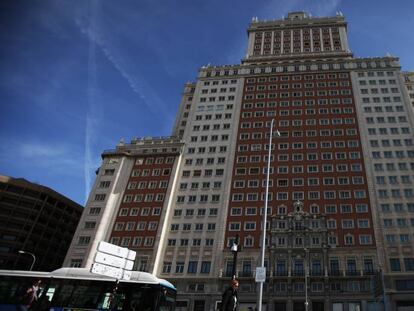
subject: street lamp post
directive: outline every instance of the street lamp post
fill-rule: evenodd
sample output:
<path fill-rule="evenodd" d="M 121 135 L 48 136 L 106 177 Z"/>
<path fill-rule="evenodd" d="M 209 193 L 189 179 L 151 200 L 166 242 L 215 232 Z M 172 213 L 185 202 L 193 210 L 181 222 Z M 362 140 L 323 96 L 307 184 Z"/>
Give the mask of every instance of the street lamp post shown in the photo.
<path fill-rule="evenodd" d="M 379 266 L 380 269 L 381 283 L 383 290 L 383 303 L 384 311 L 387 311 L 388 309 L 388 305 L 386 293 L 385 280 L 384 273 L 382 267 L 382 265 Z"/>
<path fill-rule="evenodd" d="M 265 205 L 263 215 L 263 227 L 262 231 L 261 260 L 261 268 L 264 269 L 265 252 L 266 230 L 267 214 L 268 202 L 269 184 L 270 164 L 272 145 L 273 130 L 274 122 L 272 118 L 270 126 L 270 132 L 268 152 L 267 171 L 266 182 L 265 201 Z M 263 290 L 263 286 L 264 280 L 259 283 L 259 291 L 258 306 L 257 310 L 262 311 Z M 278 129 L 276 132 L 279 137 L 280 135 Z"/>
<path fill-rule="evenodd" d="M 18 253 L 23 254 L 27 254 L 31 256 L 32 256 L 33 260 L 29 271 L 32 271 L 33 268 L 35 263 L 36 259 L 35 255 L 33 253 L 21 250 L 19 250 Z"/>
<path fill-rule="evenodd" d="M 233 260 L 232 275 L 232 279 L 236 279 L 236 273 L 237 259 L 237 255 L 239 248 L 238 244 L 239 236 L 238 234 L 232 244 L 230 249 L 233 254 Z"/>

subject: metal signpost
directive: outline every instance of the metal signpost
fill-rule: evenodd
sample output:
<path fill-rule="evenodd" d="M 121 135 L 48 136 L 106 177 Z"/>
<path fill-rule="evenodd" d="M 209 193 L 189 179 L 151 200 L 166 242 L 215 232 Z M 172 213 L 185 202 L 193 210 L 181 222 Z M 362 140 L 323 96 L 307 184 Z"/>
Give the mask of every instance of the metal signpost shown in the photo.
<path fill-rule="evenodd" d="M 265 205 L 263 215 L 262 235 L 261 256 L 261 267 L 256 267 L 256 282 L 259 283 L 259 293 L 257 310 L 262 311 L 263 289 L 263 285 L 266 279 L 266 269 L 264 265 L 265 256 L 266 240 L 266 230 L 268 202 L 269 184 L 270 165 L 271 159 L 272 143 L 273 133 L 274 119 L 272 119 L 270 126 L 270 132 L 268 153 L 267 166 L 266 184 L 265 201 Z M 277 129 L 276 132 L 277 136 L 280 136 L 280 133 Z"/>

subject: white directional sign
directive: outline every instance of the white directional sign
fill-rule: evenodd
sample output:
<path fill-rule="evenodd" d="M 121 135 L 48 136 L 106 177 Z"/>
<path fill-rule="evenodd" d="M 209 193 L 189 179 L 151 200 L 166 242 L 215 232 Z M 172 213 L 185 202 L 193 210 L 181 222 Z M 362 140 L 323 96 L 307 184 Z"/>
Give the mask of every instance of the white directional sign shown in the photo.
<path fill-rule="evenodd" d="M 256 267 L 256 271 L 255 280 L 256 282 L 261 283 L 265 282 L 266 278 L 266 267 Z"/>
<path fill-rule="evenodd" d="M 131 278 L 131 270 L 133 269 L 134 261 L 136 256 L 136 252 L 128 249 L 120 247 L 116 245 L 101 241 L 98 245 L 97 250 L 94 261 L 94 263 L 91 268 L 92 273 L 100 274 L 119 279 L 127 279 L 127 280 Z"/>
<path fill-rule="evenodd" d="M 97 252 L 95 258 L 95 262 L 112 266 L 124 269 L 125 270 L 132 270 L 134 263 L 134 261 L 123 258 L 118 257 L 111 255 L 99 252 Z"/>
<path fill-rule="evenodd" d="M 122 279 L 123 275 L 123 269 L 109 266 L 95 262 L 92 266 L 91 271 L 92 273 L 99 274 L 118 279 Z"/>
<path fill-rule="evenodd" d="M 127 248 L 123 248 L 116 245 L 101 241 L 98 245 L 98 251 L 108 254 L 123 258 L 126 258 L 130 260 L 135 260 L 136 254 L 136 252 L 128 249 Z"/>

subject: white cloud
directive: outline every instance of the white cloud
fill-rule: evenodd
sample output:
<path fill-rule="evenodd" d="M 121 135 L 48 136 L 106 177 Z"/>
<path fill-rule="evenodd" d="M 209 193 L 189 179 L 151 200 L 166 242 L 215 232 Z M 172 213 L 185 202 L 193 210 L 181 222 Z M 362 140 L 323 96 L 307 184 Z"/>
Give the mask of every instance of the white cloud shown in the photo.
<path fill-rule="evenodd" d="M 319 0 L 314 10 L 314 14 L 318 16 L 330 16 L 336 13 L 337 10 L 341 3 L 341 0 Z"/>
<path fill-rule="evenodd" d="M 33 143 L 20 143 L 18 146 L 19 150 L 18 153 L 24 158 L 53 158 L 61 156 L 65 154 L 65 148 L 62 146 L 54 146 L 43 144 L 35 143 L 31 142 Z"/>
<path fill-rule="evenodd" d="M 76 147 L 64 143 L 42 142 L 34 140 L 30 141 L 25 141 L 21 139 L 1 139 L 2 143 L 0 150 L 1 153 L 0 162 L 4 165 L 14 164 L 19 163 L 20 167 L 28 166 L 32 169 L 37 168 L 45 170 L 45 173 L 51 173 L 58 174 L 62 176 L 78 176 L 82 170 L 83 166 L 83 157 Z"/>
<path fill-rule="evenodd" d="M 89 195 L 92 183 L 94 179 L 94 171 L 99 165 L 99 151 L 96 151 L 94 147 L 101 123 L 101 105 L 96 95 L 99 88 L 97 81 L 98 68 L 96 61 L 96 54 L 98 49 L 113 66 L 140 100 L 149 110 L 165 119 L 170 118 L 167 113 L 166 105 L 163 102 L 148 84 L 143 76 L 134 67 L 127 64 L 136 59 L 130 60 L 131 55 L 125 55 L 125 51 L 123 46 L 119 46 L 118 39 L 122 42 L 126 40 L 137 40 L 135 31 L 129 35 L 123 32 L 123 38 L 117 38 L 117 31 L 112 27 L 118 27 L 118 24 L 112 24 L 103 17 L 101 3 L 95 0 L 91 2 L 89 11 L 83 12 L 75 18 L 75 22 L 82 34 L 88 37 L 89 45 L 88 74 L 88 107 L 86 116 L 85 137 L 84 173 L 85 185 L 85 198 Z M 130 14 L 129 11 L 124 14 Z M 112 28 L 107 25 L 111 24 Z"/>

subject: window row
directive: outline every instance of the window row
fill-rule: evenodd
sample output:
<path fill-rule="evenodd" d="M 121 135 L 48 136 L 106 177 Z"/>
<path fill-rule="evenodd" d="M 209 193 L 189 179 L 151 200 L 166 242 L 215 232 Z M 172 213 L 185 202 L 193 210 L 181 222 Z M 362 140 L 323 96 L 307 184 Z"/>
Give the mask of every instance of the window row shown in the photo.
<path fill-rule="evenodd" d="M 376 184 L 380 184 L 380 185 L 389 183 L 389 184 L 394 185 L 401 184 L 399 183 L 406 184 L 411 184 L 412 182 L 412 177 L 409 175 L 402 175 L 400 176 L 392 175 L 390 176 L 376 176 Z"/>
<path fill-rule="evenodd" d="M 306 142 L 306 145 L 304 142 L 284 143 L 278 143 L 277 146 L 278 150 L 301 149 L 317 149 L 319 144 L 319 148 L 325 149 L 332 148 L 354 148 L 359 147 L 359 140 L 348 140 L 346 141 L 334 141 Z M 268 150 L 268 144 L 253 144 L 249 145 L 245 144 L 239 144 L 238 147 L 238 151 L 241 152 L 255 151 Z M 272 150 L 274 150 L 275 144 L 272 144 Z"/>
<path fill-rule="evenodd" d="M 380 97 L 371 97 L 373 98 L 367 97 L 363 97 L 362 100 L 363 103 L 381 103 L 379 102 L 387 103 L 396 102 L 398 103 L 402 101 L 400 96 L 395 96 L 393 97 L 382 97 L 382 102 Z"/>
<path fill-rule="evenodd" d="M 378 124 L 387 123 L 397 123 L 398 120 L 398 123 L 406 123 L 407 121 L 407 117 L 405 116 L 397 116 L 399 117 L 391 116 L 386 117 L 388 118 L 382 117 L 378 117 L 374 118 L 372 117 L 368 117 L 365 119 L 367 124 L 380 123 Z"/>
<path fill-rule="evenodd" d="M 377 191 L 378 197 L 382 199 L 387 198 L 403 198 L 401 197 L 410 198 L 414 198 L 414 191 L 412 188 L 408 188 L 406 189 L 390 189 L 392 190 L 384 189 L 380 189 Z"/>
<path fill-rule="evenodd" d="M 350 219 L 342 219 L 341 222 L 341 228 L 344 229 L 362 228 L 364 229 L 369 228 L 371 227 L 370 220 L 368 219 L 356 219 L 358 220 Z M 327 222 L 327 228 L 330 229 L 334 229 L 338 228 L 337 221 L 338 220 L 332 219 L 328 219 Z"/>
<path fill-rule="evenodd" d="M 174 223 L 170 225 L 170 231 L 192 231 L 190 230 L 199 231 L 203 231 L 204 229 L 204 224 L 202 223 L 186 223 L 180 224 L 178 223 Z M 216 224 L 214 223 L 210 223 L 206 225 L 208 231 L 214 231 L 216 227 Z"/>
<path fill-rule="evenodd" d="M 368 79 L 370 80 L 359 80 L 359 84 L 360 86 L 371 85 L 386 85 L 387 83 L 392 85 L 396 85 L 397 83 L 395 79 L 387 79 L 389 80 L 381 79 L 377 80 L 373 79 Z"/>
<path fill-rule="evenodd" d="M 337 204 L 325 204 L 324 207 L 325 214 L 337 214 L 339 209 L 341 214 L 351 213 L 355 212 L 356 213 L 368 213 L 368 204 L 364 203 L 360 203 L 354 204 L 348 203 L 346 204 L 341 204 L 340 203 L 339 208 Z M 276 210 L 277 215 L 285 215 L 289 212 L 286 206 L 282 205 L 283 206 L 278 206 Z M 319 212 L 319 206 L 316 204 L 312 204 L 310 207 L 310 213 L 313 214 L 318 214 Z M 268 213 L 271 214 L 271 212 Z"/>
<path fill-rule="evenodd" d="M 362 245 L 373 245 L 373 236 L 370 234 L 364 234 L 354 235 L 349 233 L 341 236 L 341 240 L 344 245 L 348 246 L 352 246 L 357 244 Z M 247 235 L 249 236 L 244 237 L 241 242 L 244 247 L 254 247 L 255 239 L 253 236 Z M 334 235 L 328 235 L 328 244 L 331 246 L 338 246 L 338 237 Z M 289 244 L 303 249 L 304 245 L 304 241 L 299 239 L 298 240 L 294 239 L 293 244 Z M 228 239 L 229 244 L 232 240 L 233 239 Z M 288 245 L 287 243 L 283 245 Z M 298 244 L 294 243 L 298 242 Z M 314 241 L 317 242 L 317 240 Z M 258 242 L 260 241 L 255 241 Z"/>
<path fill-rule="evenodd" d="M 366 89 L 365 88 L 361 89 L 360 90 L 362 94 L 369 94 L 367 93 L 375 94 L 379 94 L 379 93 L 383 94 L 394 93 L 398 93 L 400 92 L 398 88 L 389 88 L 383 87 L 385 88 L 379 88 L 381 89 L 376 88 Z"/>
<path fill-rule="evenodd" d="M 302 200 L 306 199 L 311 200 L 317 200 L 321 199 L 330 200 L 341 199 L 345 200 L 352 199 L 363 199 L 367 198 L 367 194 L 365 190 L 352 190 L 354 191 L 346 190 L 331 190 L 327 191 L 323 191 L 291 192 L 277 192 L 273 194 L 272 192 L 268 193 L 268 200 L 271 201 L 274 199 L 278 201 L 285 201 L 290 199 L 295 200 Z M 265 198 L 265 193 L 232 193 L 232 202 L 253 201 L 263 201 Z"/>
<path fill-rule="evenodd" d="M 402 162 L 398 162 L 400 163 L 384 163 L 386 164 L 380 163 L 374 163 L 374 170 L 377 172 L 386 170 L 387 171 L 394 171 L 398 170 L 401 171 L 405 171 L 409 169 L 414 170 L 414 162 L 408 163 Z"/>
<path fill-rule="evenodd" d="M 192 240 L 185 238 L 181 239 L 168 239 L 167 244 L 167 246 L 173 247 L 176 246 L 195 246 L 193 247 L 202 246 L 213 246 L 214 244 L 214 239 L 210 238 L 204 239 L 204 241 L 203 242 L 201 238 L 197 238 L 191 239 Z"/>
<path fill-rule="evenodd" d="M 210 97 L 200 97 L 200 102 L 215 102 L 217 98 L 217 101 L 227 101 L 225 100 L 231 101 L 235 99 L 235 96 L 231 95 L 226 97 L 227 96 Z"/>
<path fill-rule="evenodd" d="M 292 173 L 299 174 L 308 173 L 331 172 L 345 172 L 352 171 L 354 172 L 361 171 L 361 164 L 335 164 L 337 165 L 329 164 L 325 164 L 321 165 L 305 165 L 307 166 L 299 165 L 285 166 L 279 165 L 275 171 L 273 167 L 270 167 L 269 174 L 276 174 L 274 173 L 283 174 L 287 174 Z M 259 167 L 252 167 L 250 168 L 240 167 L 235 169 L 235 176 L 248 175 L 254 175 L 267 174 L 267 167 L 263 167 L 263 170 Z M 334 180 L 329 179 L 330 184 L 334 184 Z"/>
<path fill-rule="evenodd" d="M 343 98 L 342 100 L 338 98 L 330 98 L 328 99 L 320 99 L 316 101 L 312 99 L 308 99 L 301 101 L 303 100 L 298 99 L 290 101 L 288 100 L 282 100 L 278 102 L 274 101 L 260 102 L 251 103 L 249 102 L 243 104 L 243 109 L 266 108 L 274 108 L 279 107 L 283 108 L 288 107 L 300 107 L 304 106 L 311 107 L 315 106 L 316 104 L 321 105 L 333 105 L 346 104 L 348 105 L 352 103 L 352 98 Z"/>
<path fill-rule="evenodd" d="M 304 125 L 308 126 L 325 125 L 334 124 L 332 125 L 349 124 L 355 124 L 355 118 L 332 118 L 328 119 L 326 118 L 322 118 L 318 120 L 314 119 L 307 119 L 279 120 L 278 123 L 278 127 L 282 128 L 291 126 L 294 127 L 298 127 Z M 243 129 L 270 127 L 270 122 L 246 122 L 244 121 L 240 123 L 240 128 Z"/>
<path fill-rule="evenodd" d="M 220 200 L 220 195 L 218 194 L 215 194 L 211 195 L 190 195 L 186 196 L 182 195 L 177 196 L 177 198 L 176 202 L 179 203 L 197 203 L 195 202 L 202 203 L 207 203 L 209 202 L 214 203 L 218 203 Z"/>
<path fill-rule="evenodd" d="M 384 77 L 385 75 L 390 76 L 394 76 L 394 72 L 392 71 L 382 72 L 384 71 L 370 71 L 366 72 L 358 72 L 358 77 L 372 77 L 376 76 L 380 77 Z"/>
<path fill-rule="evenodd" d="M 298 91 L 294 91 L 290 92 L 286 91 L 280 92 L 263 93 L 249 94 L 244 94 L 244 100 L 262 99 L 289 98 L 309 97 L 322 96 L 342 96 L 351 95 L 352 93 L 350 89 L 341 89 L 339 90 L 332 90 L 326 91 L 328 90 L 310 91 L 303 91 L 305 92 Z M 350 98 L 348 98 L 346 102 L 342 98 L 342 103 L 349 103 Z M 210 97 L 208 101 L 215 101 L 215 97 Z M 320 99 L 325 100 L 327 105 L 327 99 Z M 203 98 L 200 98 L 200 102 L 201 100 Z"/>
<path fill-rule="evenodd" d="M 414 271 L 414 258 L 402 258 L 402 260 L 399 258 L 390 258 L 390 270 L 394 272 L 397 272 L 402 271 L 401 261 L 404 263 L 404 267 L 405 271 Z"/>
<path fill-rule="evenodd" d="M 398 234 L 400 235 L 394 234 L 386 234 L 385 237 L 387 244 L 391 244 L 402 243 L 402 244 L 406 243 L 410 243 L 412 239 L 410 235 L 411 234 Z"/>
<path fill-rule="evenodd" d="M 242 119 L 261 118 L 266 117 L 284 116 L 283 117 L 292 115 L 293 116 L 310 115 L 314 115 L 319 114 L 317 115 L 340 114 L 354 114 L 354 108 L 330 108 L 332 109 L 324 108 L 315 109 L 313 108 L 305 108 L 307 109 L 273 110 L 264 112 L 266 111 L 245 112 L 242 113 Z"/>
<path fill-rule="evenodd" d="M 216 170 L 210 169 L 205 169 L 203 170 L 192 170 L 194 171 L 187 170 L 183 170 L 182 173 L 182 177 L 188 177 L 192 176 L 193 177 L 199 177 L 204 176 L 202 177 L 223 176 L 224 174 L 224 169 L 214 169 Z"/>
<path fill-rule="evenodd" d="M 199 272 L 199 273 L 204 274 L 209 274 L 211 269 L 211 262 L 209 261 L 202 261 L 199 269 L 198 266 L 199 262 L 197 261 L 189 261 L 188 263 L 186 272 L 189 274 L 195 274 Z M 167 273 L 172 273 L 180 274 L 184 273 L 185 269 L 185 262 L 176 262 L 175 269 L 176 270 L 172 271 L 172 262 L 164 261 L 163 264 L 162 273 L 166 274 Z"/>
<path fill-rule="evenodd" d="M 149 215 L 155 216 L 159 216 L 161 213 L 161 208 L 159 207 L 155 207 L 149 208 L 151 207 L 138 208 L 140 207 L 135 207 L 133 208 L 121 208 L 118 215 L 122 217 L 129 216 L 151 216 Z"/>
<path fill-rule="evenodd" d="M 169 169 L 133 169 L 131 175 L 131 177 L 138 177 L 157 176 L 169 176 L 171 171 L 171 169 L 167 168 Z"/>
<path fill-rule="evenodd" d="M 409 138 L 410 139 L 396 139 L 388 140 L 390 139 L 374 140 L 369 140 L 369 142 L 370 146 L 375 148 L 378 147 L 404 146 L 413 146 L 414 144 L 413 139 Z"/>
<path fill-rule="evenodd" d="M 195 142 L 199 141 L 201 142 L 214 141 L 228 141 L 229 139 L 229 135 L 227 134 L 223 134 L 221 135 L 211 135 L 209 140 L 209 136 L 205 135 L 201 136 L 191 136 L 190 140 L 191 142 Z"/>
<path fill-rule="evenodd" d="M 380 208 L 383 213 L 389 213 L 393 212 L 400 213 L 408 211 L 409 212 L 414 212 L 414 203 L 409 203 L 405 204 L 401 203 L 396 203 L 392 204 L 386 203 L 382 203 L 381 205 L 380 203 Z M 411 226 L 414 226 L 414 219 L 410 219 Z"/>
<path fill-rule="evenodd" d="M 396 227 L 400 227 L 401 228 L 414 226 L 414 218 L 406 219 L 408 218 L 395 218 L 397 219 L 391 218 L 384 218 L 383 221 L 383 226 L 386 228 Z M 410 204 L 413 206 L 414 204 Z"/>
<path fill-rule="evenodd" d="M 212 88 L 208 89 L 206 88 L 201 90 L 202 95 L 203 94 L 206 94 L 210 92 L 211 93 L 215 93 L 219 92 L 221 93 L 229 91 L 230 92 L 234 92 L 236 91 L 236 87 L 231 87 L 229 88 L 222 88 L 216 89 L 218 88 Z"/>
<path fill-rule="evenodd" d="M 223 130 L 230 129 L 231 125 L 230 123 L 224 123 L 222 124 L 215 124 L 211 126 L 211 129 L 214 130 Z M 193 131 L 198 131 L 203 130 L 201 131 L 206 131 L 210 130 L 210 124 L 206 124 L 202 126 L 200 125 L 194 125 L 193 127 Z"/>
<path fill-rule="evenodd" d="M 213 115 L 211 114 L 207 114 L 203 115 L 196 115 L 195 119 L 196 121 L 200 121 L 203 120 L 203 116 L 204 116 L 204 120 L 213 120 Z M 223 114 L 215 114 L 214 116 L 214 120 L 219 120 L 223 119 Z M 232 114 L 230 113 L 225 113 L 224 115 L 224 119 L 230 119 L 232 118 Z"/>
<path fill-rule="evenodd" d="M 133 190 L 134 189 L 155 189 L 160 188 L 158 189 L 163 189 L 167 188 L 168 184 L 168 181 L 144 181 L 138 182 L 132 181 L 128 183 L 127 189 Z"/>
<path fill-rule="evenodd" d="M 354 176 L 350 177 L 346 176 L 340 176 L 338 177 L 325 177 L 321 178 L 317 177 L 304 179 L 302 178 L 296 178 L 288 179 L 290 178 L 278 179 L 276 181 L 276 187 L 280 188 L 292 186 L 305 186 L 334 185 L 361 185 L 365 184 L 364 177 L 362 176 Z M 248 180 L 234 180 L 233 185 L 233 189 L 244 188 L 251 188 L 266 187 L 266 179 L 261 180 L 255 179 Z M 269 178 L 269 186 L 273 187 L 274 184 L 273 179 L 271 181 Z"/>
<path fill-rule="evenodd" d="M 135 161 L 135 165 L 152 164 L 164 164 L 162 163 L 170 164 L 174 163 L 174 157 L 166 157 L 168 158 L 160 157 L 152 158 L 154 157 L 149 157 L 147 158 L 137 158 Z"/>
<path fill-rule="evenodd" d="M 158 193 L 156 194 L 152 193 L 148 193 L 146 194 L 134 194 L 136 195 L 130 194 L 126 194 L 123 201 L 124 203 L 139 202 L 163 202 L 165 197 L 165 194 L 163 193 Z"/>
<path fill-rule="evenodd" d="M 230 84 L 237 84 L 237 80 L 233 79 L 231 80 L 223 80 L 219 81 L 219 80 L 208 81 L 204 81 L 203 84 L 205 86 L 214 85 L 218 85 L 220 84 L 225 85 L 229 84 L 230 81 Z"/>
<path fill-rule="evenodd" d="M 303 79 L 309 81 L 317 80 L 336 79 L 340 78 L 341 79 L 345 79 L 349 77 L 349 73 L 340 73 L 338 74 L 334 73 L 326 74 L 318 73 L 320 74 L 293 75 L 275 76 L 263 77 L 253 78 L 255 77 L 248 78 L 246 83 L 249 84 L 253 84 L 257 82 L 259 83 L 264 82 L 288 81 L 292 80 L 295 81 L 299 81 Z"/>
<path fill-rule="evenodd" d="M 216 164 L 218 165 L 225 164 L 226 160 L 226 158 L 224 157 L 219 157 L 217 158 L 197 158 L 195 159 L 189 158 L 185 160 L 185 165 L 205 165 L 203 164 L 212 165 Z"/>
<path fill-rule="evenodd" d="M 215 189 L 220 189 L 222 185 L 222 182 L 220 181 L 216 181 L 212 183 L 208 182 L 196 182 L 186 183 L 184 182 L 180 183 L 179 190 L 185 190 L 189 189 L 194 190 L 200 189 L 205 190 Z"/>
<path fill-rule="evenodd" d="M 353 159 L 360 159 L 362 154 L 358 151 L 354 151 L 352 152 L 336 152 L 310 153 L 302 154 L 304 153 L 282 154 L 278 154 L 277 158 L 279 162 L 294 161 L 301 161 L 306 160 L 311 161 L 322 160 L 326 161 L 330 160 Z M 253 155 L 251 156 L 237 156 L 236 163 L 258 163 L 262 162 L 267 163 L 268 161 L 268 156 Z M 275 156 L 271 155 L 270 162 L 274 162 L 274 157 Z"/>
<path fill-rule="evenodd" d="M 141 236 L 137 236 L 131 237 L 127 236 L 125 237 L 111 237 L 110 242 L 112 244 L 118 245 L 124 247 L 137 247 L 141 246 L 146 247 L 150 247 L 154 246 L 154 244 L 155 238 L 151 236 L 147 236 L 145 237 Z"/>
<path fill-rule="evenodd" d="M 218 152 L 222 153 L 227 151 L 227 146 L 211 146 L 209 147 L 200 147 L 196 148 L 194 147 L 190 147 L 187 149 L 187 153 L 189 154 L 193 154 L 197 152 L 197 153 L 202 154 L 207 152 L 210 153 L 214 153 Z"/>
<path fill-rule="evenodd" d="M 338 82 L 336 81 L 332 81 L 326 82 L 323 81 L 315 83 L 313 82 L 308 82 L 304 83 L 296 82 L 290 84 L 286 83 L 287 84 L 273 84 L 265 85 L 267 84 L 259 85 L 248 85 L 244 88 L 247 92 L 258 91 L 273 90 L 282 89 L 294 89 L 309 88 L 313 88 L 317 87 L 318 89 L 322 88 L 331 87 L 346 86 L 350 86 L 350 82 L 348 81 L 342 81 Z"/>
<path fill-rule="evenodd" d="M 358 130 L 355 128 L 350 128 L 346 129 L 322 129 L 318 131 L 317 130 L 297 131 L 286 131 L 280 130 L 278 136 L 281 138 L 286 138 L 290 137 L 297 138 L 306 136 L 307 137 L 316 137 L 323 136 L 321 137 L 338 136 L 354 136 L 358 134 Z M 252 133 L 248 133 L 244 132 L 239 134 L 239 140 L 243 140 L 258 139 L 260 140 L 264 138 L 268 138 L 269 134 L 264 135 L 260 132 Z"/>
<path fill-rule="evenodd" d="M 375 135 L 379 134 L 380 135 L 385 135 L 392 134 L 390 135 L 406 134 L 410 134 L 410 129 L 407 127 L 402 127 L 400 128 L 396 127 L 392 127 L 390 128 L 368 128 L 368 134 L 371 135 Z"/>
<path fill-rule="evenodd" d="M 197 208 L 196 210 L 192 209 L 185 209 L 185 213 L 183 215 L 183 210 L 181 209 L 175 209 L 174 212 L 173 216 L 176 217 L 180 217 L 184 215 L 187 217 L 191 217 L 194 215 L 198 216 L 196 217 L 201 217 L 207 215 L 207 209 L 205 208 Z M 218 209 L 216 208 L 209 208 L 208 211 L 208 216 L 217 216 L 218 214 Z M 214 230 L 215 228 L 215 224 L 208 224 L 208 230 Z"/>
<path fill-rule="evenodd" d="M 225 105 L 206 105 L 208 106 L 201 105 L 197 106 L 197 112 L 208 111 L 223 111 L 224 109 L 229 110 L 233 109 L 233 104 L 229 104 Z M 224 101 L 225 99 L 225 97 L 219 97 L 219 101 Z"/>
<path fill-rule="evenodd" d="M 114 231 L 135 231 L 133 230 L 139 231 L 143 231 L 147 230 L 149 231 L 153 231 L 157 230 L 158 226 L 158 222 L 157 221 L 153 221 L 147 222 L 143 221 L 137 222 L 132 221 L 130 222 L 116 222 L 114 227 Z"/>

